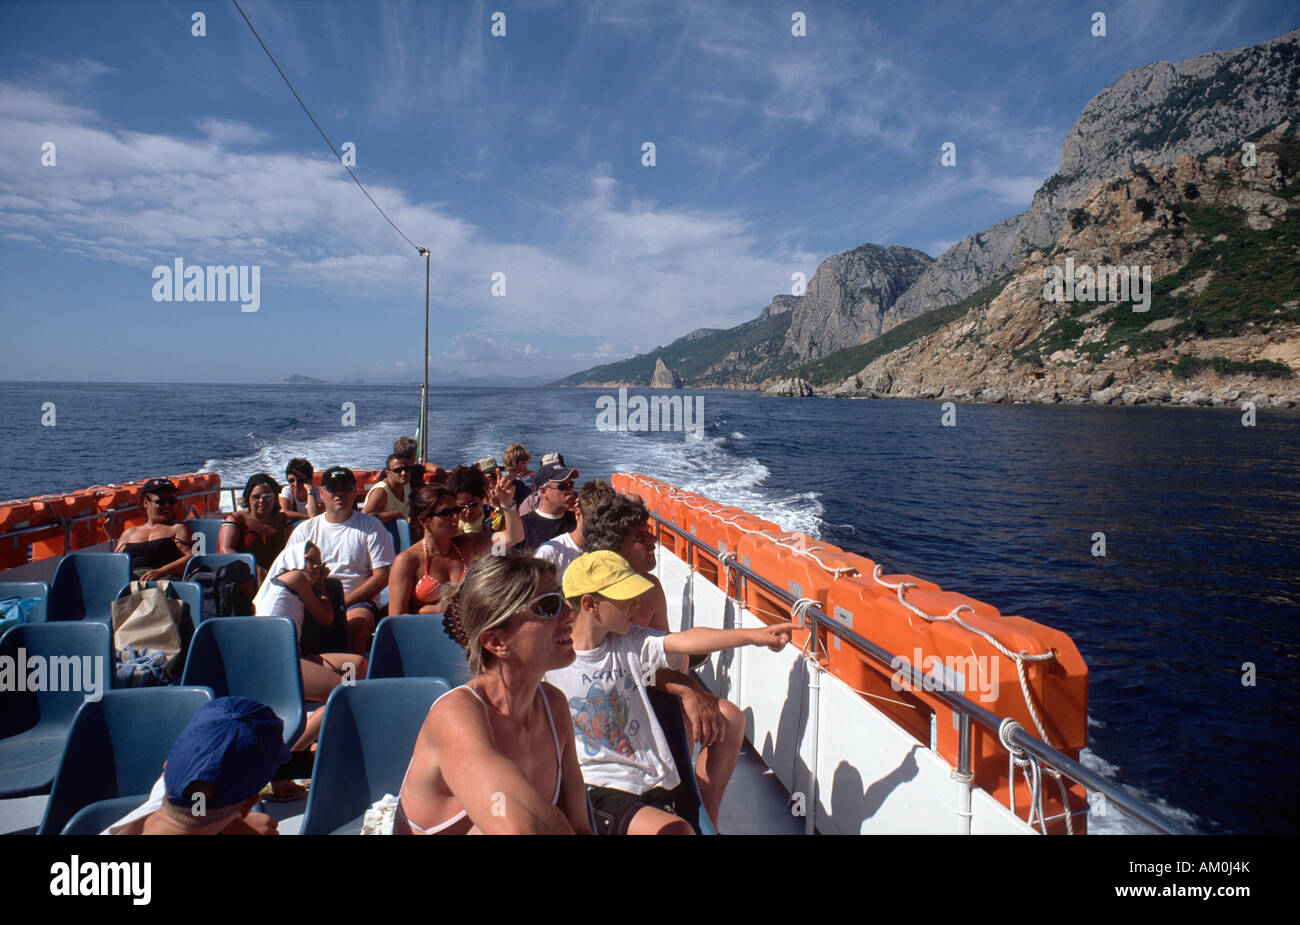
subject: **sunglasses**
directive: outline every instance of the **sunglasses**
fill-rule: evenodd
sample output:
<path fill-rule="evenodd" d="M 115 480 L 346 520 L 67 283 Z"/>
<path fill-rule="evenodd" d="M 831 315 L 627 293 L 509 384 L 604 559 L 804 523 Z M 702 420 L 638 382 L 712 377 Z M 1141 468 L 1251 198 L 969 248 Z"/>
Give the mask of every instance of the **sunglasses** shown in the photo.
<path fill-rule="evenodd" d="M 574 491 L 574 484 L 572 480 L 561 483 L 550 483 L 545 487 L 558 491 L 566 493 L 570 493 Z"/>
<path fill-rule="evenodd" d="M 410 474 L 410 469 L 407 467 L 402 467 L 400 468 L 387 468 L 386 471 L 395 475 Z"/>
<path fill-rule="evenodd" d="M 150 496 L 146 498 L 146 500 L 158 506 L 163 507 L 174 505 L 177 500 L 175 497 L 156 497 Z"/>
<path fill-rule="evenodd" d="M 556 591 L 546 593 L 535 598 L 527 603 L 523 609 L 529 611 L 541 619 L 548 620 L 556 618 L 562 612 L 565 601 L 562 592 Z"/>
<path fill-rule="evenodd" d="M 458 506 L 433 511 L 430 515 L 441 518 L 447 518 L 455 516 L 459 514 L 464 510 L 464 506 Z"/>

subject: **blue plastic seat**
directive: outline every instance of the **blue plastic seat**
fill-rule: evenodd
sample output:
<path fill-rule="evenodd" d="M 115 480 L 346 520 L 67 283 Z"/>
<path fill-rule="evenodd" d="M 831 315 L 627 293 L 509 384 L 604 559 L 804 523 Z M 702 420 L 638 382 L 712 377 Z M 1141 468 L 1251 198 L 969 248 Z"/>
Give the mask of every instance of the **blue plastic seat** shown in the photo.
<path fill-rule="evenodd" d="M 109 691 L 100 700 L 83 703 L 72 723 L 38 834 L 58 834 L 80 809 L 98 801 L 149 792 L 162 771 L 164 761 L 178 736 L 197 710 L 213 698 L 210 689 L 198 687 L 159 687 Z"/>
<path fill-rule="evenodd" d="M 200 556 L 194 556 L 187 562 L 184 574 L 184 580 L 188 580 L 193 571 L 202 566 L 206 566 L 215 570 L 234 561 L 243 561 L 249 568 L 254 580 L 257 575 L 257 564 L 254 556 L 249 553 L 232 553 L 226 554 L 214 552 Z"/>
<path fill-rule="evenodd" d="M 47 601 L 46 620 L 53 621 L 97 620 L 106 624 L 111 624 L 111 603 L 131 580 L 130 559 L 126 554 L 101 552 L 81 553 L 74 552 L 65 556 L 57 566 L 51 585 Z"/>
<path fill-rule="evenodd" d="M 716 831 L 703 805 L 695 775 L 695 765 L 692 759 L 692 747 L 681 715 L 680 700 L 660 691 L 648 690 L 649 700 L 663 731 L 681 780 L 687 784 L 683 799 L 677 806 L 679 815 L 694 826 L 700 835 L 717 835 Z"/>
<path fill-rule="evenodd" d="M 420 730 L 433 702 L 450 688 L 445 680 L 434 678 L 394 678 L 362 681 L 334 689 L 327 704 L 317 748 L 315 766 L 300 834 L 359 834 L 365 810 L 386 793 L 398 794 Z"/>
<path fill-rule="evenodd" d="M 95 686 L 102 693 L 112 685 L 113 663 L 108 625 L 95 621 L 75 622 L 23 624 L 11 628 L 0 640 L 0 659 L 14 659 L 15 676 L 20 672 L 19 651 L 29 667 L 36 656 L 45 660 L 45 686 L 76 688 L 54 691 L 0 690 L 0 798 L 47 793 L 54 779 L 67 735 L 77 712 Z M 86 657 L 100 660 L 90 664 L 90 677 L 85 676 Z M 32 679 L 30 670 L 24 674 L 24 685 Z M 74 663 L 67 660 L 69 656 L 79 659 Z"/>
<path fill-rule="evenodd" d="M 49 593 L 49 586 L 45 582 L 35 581 L 0 581 L 0 599 L 11 597 L 28 598 L 35 598 L 40 600 L 40 604 L 30 613 L 24 623 L 38 623 L 46 621 L 46 611 Z"/>
<path fill-rule="evenodd" d="M 149 798 L 148 792 L 133 795 L 102 800 L 83 807 L 68 821 L 59 834 L 66 835 L 98 835 L 119 819 L 143 805 Z"/>
<path fill-rule="evenodd" d="M 378 625 L 372 645 L 369 662 L 368 678 L 432 677 L 455 681 L 468 678 L 465 651 L 444 632 L 442 614 L 404 614 L 385 617 Z"/>
<path fill-rule="evenodd" d="M 285 742 L 290 745 L 298 739 L 305 725 L 304 701 L 296 634 L 293 623 L 284 617 L 264 617 L 260 618 L 226 617 L 201 621 L 191 642 L 181 684 L 209 687 L 215 697 L 237 696 L 248 697 L 267 705 L 283 720 Z"/>
<path fill-rule="evenodd" d="M 392 537 L 394 544 L 395 552 L 400 553 L 411 546 L 411 534 L 409 522 L 404 518 L 399 518 L 384 524 Z"/>
<path fill-rule="evenodd" d="M 225 519 L 209 518 L 190 518 L 184 521 L 191 529 L 195 536 L 202 535 L 204 545 L 203 554 L 208 555 L 218 554 L 219 547 L 218 542 L 218 534 Z M 196 546 L 194 554 L 198 554 Z"/>

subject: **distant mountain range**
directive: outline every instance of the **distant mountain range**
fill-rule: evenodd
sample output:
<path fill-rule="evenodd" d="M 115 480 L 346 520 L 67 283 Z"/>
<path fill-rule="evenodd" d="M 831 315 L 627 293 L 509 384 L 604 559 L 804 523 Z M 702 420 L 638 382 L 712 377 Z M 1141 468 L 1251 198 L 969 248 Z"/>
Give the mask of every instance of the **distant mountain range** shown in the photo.
<path fill-rule="evenodd" d="M 490 377 L 476 377 L 460 375 L 431 369 L 429 381 L 431 386 L 461 386 L 518 388 L 538 386 L 546 384 L 548 378 L 539 376 L 527 377 L 494 376 Z M 409 374 L 373 380 L 360 378 L 350 381 L 320 379 L 299 374 L 295 374 L 284 379 L 285 384 L 302 385 L 364 384 L 373 385 L 408 385 L 419 386 L 423 384 L 423 377 L 412 379 Z"/>
<path fill-rule="evenodd" d="M 971 330 L 1007 322 L 1009 315 L 987 311 L 1011 285 L 1020 296 L 1013 313 L 1025 332 L 1060 324 L 1061 303 L 1028 300 L 1034 272 L 1041 291 L 1047 257 L 1059 263 L 1077 251 L 1080 265 L 1151 263 L 1157 281 L 1185 271 L 1195 249 L 1255 247 L 1279 254 L 1270 278 L 1259 277 L 1260 268 L 1229 259 L 1242 275 L 1236 301 L 1268 293 L 1268 317 L 1237 318 L 1254 329 L 1228 332 L 1231 311 L 1209 326 L 1196 320 L 1189 299 L 1213 298 L 1214 285 L 1174 297 L 1185 316 L 1165 324 L 1173 332 L 1158 348 L 1174 351 L 1186 384 L 1220 385 L 1228 363 L 1254 363 L 1252 358 L 1199 357 L 1195 342 L 1235 332 L 1271 338 L 1256 351 L 1272 351 L 1278 359 L 1260 359 L 1270 373 L 1246 386 L 1278 385 L 1275 397 L 1288 390 L 1290 374 L 1300 369 L 1300 352 L 1288 347 L 1296 291 L 1285 267 L 1296 207 L 1294 121 L 1300 121 L 1300 29 L 1258 46 L 1205 54 L 1174 64 L 1161 61 L 1127 72 L 1087 104 L 1064 140 L 1059 170 L 1038 189 L 1028 210 L 961 240 L 936 259 L 909 248 L 866 244 L 823 260 L 803 296 L 776 295 L 758 318 L 727 330 L 698 329 L 649 354 L 598 366 L 561 379 L 556 385 L 648 385 L 659 359 L 689 387 L 761 388 L 778 379 L 799 376 L 837 394 L 898 394 L 884 379 L 859 376 L 894 353 L 888 364 L 913 385 L 904 392 L 1008 400 L 1091 400 L 1073 378 L 1048 391 L 1046 369 L 1116 360 L 1094 347 L 1084 352 L 997 357 L 997 375 L 976 371 L 935 388 L 918 387 L 899 358 L 907 348 L 910 364 L 954 366 L 961 348 L 940 337 L 918 352 L 915 344 L 975 312 L 985 312 Z M 1120 337 L 1133 322 L 1100 313 L 1076 324 L 1105 328 L 1097 342 L 1126 349 L 1131 360 L 1157 340 Z M 1160 221 L 1185 229 L 1177 245 L 1144 247 L 1169 229 Z M 1160 400 L 1159 370 L 1147 369 L 1151 400 Z M 1242 164 L 1243 144 L 1258 145 L 1256 168 Z M 1144 204 L 1136 211 L 1111 199 L 1128 194 Z M 1194 176 L 1203 177 L 1211 194 L 1199 202 Z M 1168 185 L 1181 177 L 1192 186 L 1190 191 Z M 1066 324 L 1051 339 L 1065 345 Z"/>

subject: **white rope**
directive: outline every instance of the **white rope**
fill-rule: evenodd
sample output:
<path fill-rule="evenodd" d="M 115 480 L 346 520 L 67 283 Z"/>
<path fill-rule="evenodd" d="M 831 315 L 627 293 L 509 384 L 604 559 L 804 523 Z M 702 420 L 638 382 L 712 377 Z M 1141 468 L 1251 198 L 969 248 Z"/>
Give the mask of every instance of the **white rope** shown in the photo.
<path fill-rule="evenodd" d="M 881 575 L 884 568 L 878 563 L 872 573 L 873 579 L 883 586 L 896 590 L 899 603 L 911 612 L 930 622 L 951 621 L 985 640 L 999 652 L 1015 663 L 1021 693 L 1039 736 L 1047 745 L 1052 746 L 1052 742 L 1033 699 L 1028 680 L 1026 663 L 1046 661 L 1057 657 L 1053 651 L 1038 654 L 1011 651 L 990 634 L 965 622 L 958 615 L 964 611 L 974 614 L 974 609 L 964 604 L 957 605 L 947 615 L 932 615 L 909 603 L 905 596 L 907 591 L 918 586 L 912 583 L 900 582 L 895 584 L 884 581 Z M 1059 771 L 1049 767 L 1045 771 L 1056 780 L 1061 791 L 1063 804 L 1065 809 L 1067 834 L 1073 834 L 1072 822 L 1065 785 Z M 1041 819 L 1041 802 L 1039 808 Z"/>

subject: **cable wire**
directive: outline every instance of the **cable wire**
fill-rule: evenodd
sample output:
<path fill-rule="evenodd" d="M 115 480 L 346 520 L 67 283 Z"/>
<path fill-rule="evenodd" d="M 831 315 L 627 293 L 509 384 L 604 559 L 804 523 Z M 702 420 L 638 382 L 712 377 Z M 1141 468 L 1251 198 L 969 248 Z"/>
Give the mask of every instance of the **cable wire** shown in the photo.
<path fill-rule="evenodd" d="M 369 200 L 400 236 L 423 256 L 425 249 L 415 244 L 392 220 L 366 189 L 348 165 L 344 163 L 341 155 L 327 136 L 307 107 L 253 26 L 237 0 L 232 0 L 232 2 L 265 53 L 311 122 L 340 163 Z"/>

